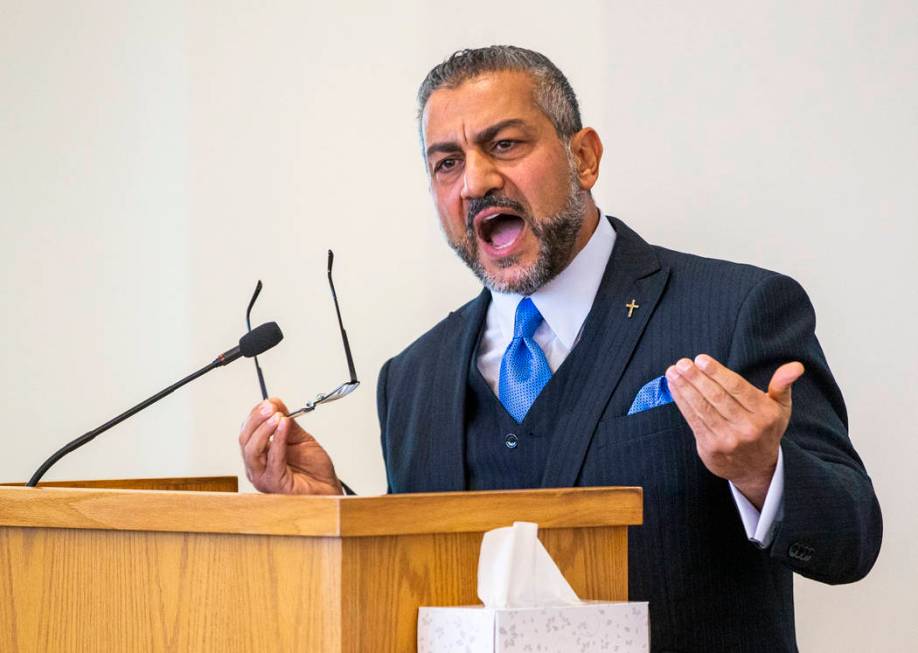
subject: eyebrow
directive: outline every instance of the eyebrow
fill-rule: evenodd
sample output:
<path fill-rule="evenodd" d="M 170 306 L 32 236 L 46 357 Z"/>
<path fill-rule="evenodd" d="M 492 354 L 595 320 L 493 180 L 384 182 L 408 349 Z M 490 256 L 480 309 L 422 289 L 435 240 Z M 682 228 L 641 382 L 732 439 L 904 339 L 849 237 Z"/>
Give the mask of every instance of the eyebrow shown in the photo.
<path fill-rule="evenodd" d="M 500 131 L 509 127 L 520 127 L 524 128 L 528 125 L 522 119 L 514 118 L 504 120 L 488 127 L 474 136 L 473 141 L 477 144 L 485 143 L 493 139 Z M 429 159 L 434 153 L 451 153 L 461 151 L 460 145 L 454 141 L 435 143 L 429 146 L 426 151 L 426 155 Z"/>

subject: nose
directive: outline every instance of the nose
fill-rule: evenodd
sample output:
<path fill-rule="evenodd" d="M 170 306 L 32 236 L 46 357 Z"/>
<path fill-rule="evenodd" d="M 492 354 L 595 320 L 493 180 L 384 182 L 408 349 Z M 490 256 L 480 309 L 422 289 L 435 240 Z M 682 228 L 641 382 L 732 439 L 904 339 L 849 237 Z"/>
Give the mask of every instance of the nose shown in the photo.
<path fill-rule="evenodd" d="M 503 178 L 493 163 L 488 157 L 476 152 L 468 153 L 464 164 L 463 186 L 461 193 L 462 199 L 467 200 L 483 197 L 492 191 L 501 189 L 503 185 Z"/>

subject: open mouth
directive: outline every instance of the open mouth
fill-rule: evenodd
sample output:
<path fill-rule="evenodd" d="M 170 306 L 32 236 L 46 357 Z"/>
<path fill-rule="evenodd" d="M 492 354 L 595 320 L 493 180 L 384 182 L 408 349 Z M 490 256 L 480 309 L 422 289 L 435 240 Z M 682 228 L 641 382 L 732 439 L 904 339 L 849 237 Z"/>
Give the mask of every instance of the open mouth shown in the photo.
<path fill-rule="evenodd" d="M 495 249 L 499 250 L 506 249 L 514 243 L 523 231 L 525 224 L 522 218 L 512 213 L 495 213 L 477 219 L 477 231 L 480 239 Z"/>

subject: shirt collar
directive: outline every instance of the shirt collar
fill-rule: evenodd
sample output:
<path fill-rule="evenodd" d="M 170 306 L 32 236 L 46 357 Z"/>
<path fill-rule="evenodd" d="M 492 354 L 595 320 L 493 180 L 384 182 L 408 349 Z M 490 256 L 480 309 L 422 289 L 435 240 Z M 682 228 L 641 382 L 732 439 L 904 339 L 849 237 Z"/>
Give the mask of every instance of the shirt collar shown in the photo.
<path fill-rule="evenodd" d="M 529 296 L 549 327 L 568 349 L 572 349 L 579 337 L 582 327 L 591 308 L 615 243 L 616 234 L 610 222 L 600 213 L 598 224 L 586 245 L 560 274 Z M 492 291 L 492 308 L 497 322 L 506 337 L 512 338 L 516 307 L 523 296 L 512 293 L 498 293 Z"/>

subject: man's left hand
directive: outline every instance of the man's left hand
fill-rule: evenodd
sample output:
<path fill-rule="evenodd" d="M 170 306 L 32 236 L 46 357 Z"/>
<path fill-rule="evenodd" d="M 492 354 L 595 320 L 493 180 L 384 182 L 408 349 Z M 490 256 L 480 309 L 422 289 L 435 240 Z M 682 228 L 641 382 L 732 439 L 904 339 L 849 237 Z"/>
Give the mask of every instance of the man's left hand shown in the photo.
<path fill-rule="evenodd" d="M 791 386 L 805 371 L 800 362 L 787 363 L 778 368 L 772 377 L 767 392 L 763 392 L 709 356 L 701 354 L 693 361 L 685 357 L 667 369 L 666 376 L 673 399 L 694 433 L 698 453 L 704 464 L 713 474 L 730 481 L 754 505 L 761 510 L 777 464 L 780 441 L 787 427 L 791 414 Z"/>

